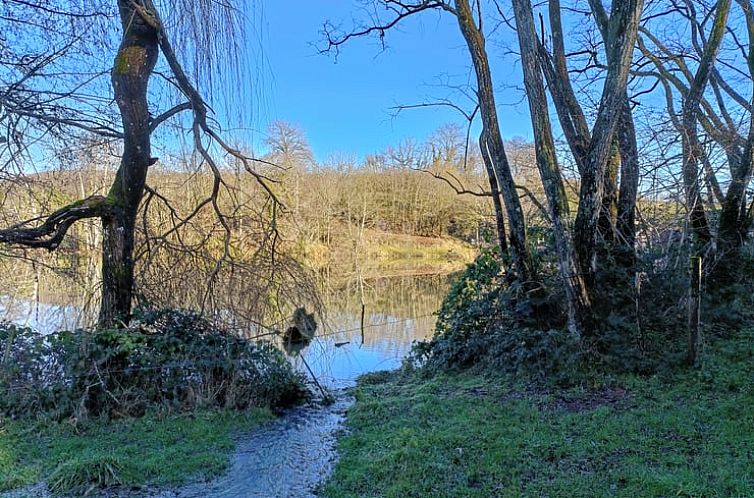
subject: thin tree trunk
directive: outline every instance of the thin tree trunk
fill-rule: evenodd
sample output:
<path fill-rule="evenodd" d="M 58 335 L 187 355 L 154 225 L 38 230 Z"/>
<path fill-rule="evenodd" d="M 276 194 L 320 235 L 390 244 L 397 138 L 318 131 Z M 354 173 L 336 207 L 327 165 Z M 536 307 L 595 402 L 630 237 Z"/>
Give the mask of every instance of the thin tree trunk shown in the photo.
<path fill-rule="evenodd" d="M 700 255 L 712 240 L 712 236 L 702 199 L 699 178 L 699 163 L 704 153 L 699 142 L 697 126 L 698 122 L 700 104 L 724 36 L 731 5 L 731 0 L 719 0 L 716 7 L 716 11 L 712 29 L 693 80 L 684 100 L 681 124 L 682 129 L 683 165 L 683 176 L 689 222 L 695 241 L 695 252 Z"/>
<path fill-rule="evenodd" d="M 496 221 L 496 230 L 498 237 L 498 243 L 502 255 L 508 252 L 508 246 L 506 238 L 506 234 L 504 214 L 497 180 L 492 162 L 488 155 L 483 150 L 481 154 L 483 160 L 489 181 Z M 483 130 L 480 139 L 480 151 L 486 143 L 486 138 Z"/>
<path fill-rule="evenodd" d="M 589 327 L 588 321 L 592 314 L 590 298 L 585 291 L 584 284 L 576 268 L 569 228 L 569 206 L 556 155 L 544 84 L 538 57 L 538 43 L 530 0 L 512 0 L 521 53 L 525 84 L 534 131 L 537 164 L 548 202 L 548 212 L 552 221 L 561 276 L 566 293 L 569 329 L 574 336 L 581 337 L 585 326 Z"/>
<path fill-rule="evenodd" d="M 508 217 L 510 249 L 518 279 L 530 287 L 534 282 L 530 258 L 526 242 L 526 231 L 524 215 L 518 196 L 500 131 L 488 58 L 485 47 L 485 39 L 480 27 L 476 25 L 468 0 L 455 0 L 455 12 L 460 29 L 467 43 L 475 69 L 477 80 L 477 91 L 484 130 L 480 138 L 482 154 L 486 154 L 493 166 L 497 182 L 500 188 Z"/>

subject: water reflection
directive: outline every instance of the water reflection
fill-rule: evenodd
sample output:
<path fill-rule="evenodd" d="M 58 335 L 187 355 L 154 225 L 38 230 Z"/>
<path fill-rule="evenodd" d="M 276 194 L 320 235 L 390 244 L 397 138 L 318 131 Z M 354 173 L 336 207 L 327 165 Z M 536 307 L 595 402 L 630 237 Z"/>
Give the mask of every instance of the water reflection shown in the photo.
<path fill-rule="evenodd" d="M 349 385 L 361 374 L 378 370 L 397 368 L 410 349 L 413 341 L 427 339 L 433 332 L 436 312 L 449 285 L 449 277 L 444 275 L 367 279 L 360 282 L 357 278 L 344 282 L 341 286 L 329 289 L 324 295 L 324 304 L 328 311 L 318 336 L 295 362 L 307 362 L 316 377 L 326 384 L 335 387 Z M 364 312 L 364 321 L 362 330 L 362 303 Z"/>
<path fill-rule="evenodd" d="M 239 438 L 229 472 L 211 483 L 197 483 L 174 489 L 144 490 L 132 493 L 117 489 L 113 495 L 106 492 L 101 495 L 134 498 L 313 498 L 315 486 L 331 472 L 336 458 L 335 443 L 352 400 L 343 388 L 351 385 L 362 373 L 398 367 L 414 341 L 427 338 L 433 333 L 435 314 L 449 285 L 448 276 L 417 276 L 370 279 L 357 278 L 342 280 L 337 284 L 331 281 L 322 281 L 322 297 L 327 314 L 319 319 L 318 334 L 310 344 L 290 360 L 302 371 L 308 372 L 307 364 L 316 378 L 336 393 L 334 405 L 322 406 L 316 403 L 296 408 L 262 428 Z M 19 295 L 0 299 L 0 306 L 5 318 L 46 331 L 81 325 L 94 317 L 82 312 L 80 295 L 58 295 L 53 299 L 43 293 L 36 293 L 36 297 Z M 44 484 L 13 493 L 0 493 L 3 498 L 23 496 L 50 497 Z"/>
<path fill-rule="evenodd" d="M 297 367 L 308 373 L 303 362 L 308 364 L 315 376 L 328 386 L 338 387 L 349 385 L 360 375 L 367 372 L 398 367 L 414 341 L 428 338 L 432 334 L 435 320 L 434 316 L 449 285 L 449 277 L 445 275 L 425 275 L 382 278 L 342 278 L 337 281 L 326 279 L 320 281 L 325 316 L 316 317 L 319 325 L 315 339 L 291 359 Z M 40 286 L 24 290 L 20 287 L 4 289 L 0 295 L 0 318 L 45 332 L 91 325 L 96 316 L 89 305 L 92 293 L 66 283 L 57 278 L 43 279 Z M 362 304 L 363 308 L 363 331 L 362 326 Z"/>

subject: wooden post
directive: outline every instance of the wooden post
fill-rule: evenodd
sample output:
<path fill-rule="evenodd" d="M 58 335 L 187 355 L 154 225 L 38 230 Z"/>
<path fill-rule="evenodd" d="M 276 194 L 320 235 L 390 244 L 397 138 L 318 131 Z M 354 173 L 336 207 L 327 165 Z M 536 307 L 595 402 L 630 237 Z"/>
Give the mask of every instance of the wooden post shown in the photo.
<path fill-rule="evenodd" d="M 646 345 L 641 323 L 641 290 L 642 278 L 645 274 L 642 272 L 635 272 L 635 315 L 638 343 L 640 351 L 645 351 Z"/>
<path fill-rule="evenodd" d="M 688 308 L 688 330 L 689 334 L 688 341 L 688 364 L 693 367 L 697 364 L 698 357 L 700 319 L 700 307 L 701 301 L 700 297 L 702 269 L 702 257 L 692 257 L 690 261 L 690 288 Z"/>
<path fill-rule="evenodd" d="M 361 318 L 360 322 L 361 334 L 361 344 L 360 348 L 364 344 L 365 340 L 365 303 L 364 305 L 362 301 L 361 310 Z"/>

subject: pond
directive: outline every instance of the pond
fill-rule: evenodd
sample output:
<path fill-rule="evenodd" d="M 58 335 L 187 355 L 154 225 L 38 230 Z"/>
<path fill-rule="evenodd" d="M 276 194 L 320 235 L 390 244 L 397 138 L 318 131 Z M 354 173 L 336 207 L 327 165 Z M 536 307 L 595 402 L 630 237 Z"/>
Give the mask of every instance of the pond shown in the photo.
<path fill-rule="evenodd" d="M 449 286 L 450 277 L 446 275 L 423 275 L 358 279 L 342 279 L 337 284 L 321 281 L 324 316 L 317 317 L 318 325 L 317 335 L 312 342 L 297 355 L 292 356 L 291 360 L 303 373 L 312 374 L 324 385 L 335 388 L 351 385 L 360 374 L 397 368 L 410 349 L 413 341 L 426 339 L 432 335 L 437 311 Z M 42 288 L 38 294 L 6 290 L 0 296 L 0 319 L 26 325 L 43 332 L 81 327 L 93 322 L 93 309 L 84 305 L 86 298 L 78 295 L 67 295 Z"/>
<path fill-rule="evenodd" d="M 117 496 L 164 498 L 216 498 L 225 497 L 306 498 L 314 496 L 314 489 L 331 471 L 336 459 L 335 443 L 352 400 L 345 388 L 354 385 L 357 376 L 370 372 L 397 368 L 410 349 L 413 341 L 429 338 L 433 332 L 436 313 L 449 286 L 450 277 L 446 275 L 431 275 L 343 280 L 337 286 L 322 282 L 325 316 L 319 318 L 317 335 L 310 344 L 290 359 L 295 366 L 335 394 L 335 402 L 329 405 L 314 401 L 305 406 L 297 407 L 252 434 L 239 435 L 231 467 L 223 477 L 208 483 L 197 483 L 176 489 L 144 491 L 129 496 L 119 492 Z M 79 311 L 82 300 L 74 296 L 53 302 L 22 296 L 11 298 L 6 294 L 0 301 L 0 310 L 7 320 L 29 325 L 44 331 L 79 326 L 85 322 Z M 47 496 L 41 487 L 30 491 L 37 496 Z"/>

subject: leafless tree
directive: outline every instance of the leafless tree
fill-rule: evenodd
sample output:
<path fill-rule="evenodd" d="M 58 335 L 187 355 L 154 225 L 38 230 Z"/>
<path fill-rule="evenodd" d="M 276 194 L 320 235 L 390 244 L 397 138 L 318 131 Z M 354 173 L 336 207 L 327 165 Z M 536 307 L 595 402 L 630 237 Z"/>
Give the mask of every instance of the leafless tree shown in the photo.
<path fill-rule="evenodd" d="M 278 203 L 265 177 L 255 170 L 252 159 L 233 146 L 220 134 L 212 116 L 212 110 L 198 89 L 197 81 L 215 81 L 230 77 L 224 70 L 223 59 L 233 70 L 236 38 L 240 32 L 243 3 L 171 0 L 126 0 L 90 2 L 64 1 L 47 3 L 12 0 L 4 4 L 11 15 L 2 17 L 5 27 L 24 39 L 32 29 L 50 34 L 50 28 L 77 24 L 87 36 L 80 36 L 75 28 L 53 30 L 59 47 L 41 45 L 46 51 L 42 55 L 10 54 L 13 60 L 5 62 L 4 67 L 16 67 L 20 77 L 4 91 L 2 104 L 8 129 L 5 143 L 16 142 L 16 149 L 6 151 L 10 160 L 18 160 L 19 152 L 28 151 L 35 137 L 19 137 L 18 129 L 26 124 L 43 131 L 36 136 L 43 140 L 48 131 L 74 130 L 118 141 L 121 148 L 120 163 L 107 195 L 92 195 L 62 207 L 49 214 L 15 224 L 0 231 L 0 242 L 32 248 L 57 249 L 72 225 L 81 219 L 101 219 L 104 232 L 102 247 L 102 296 L 98 325 L 111 326 L 128 320 L 133 300 L 135 234 L 139 209 L 148 193 L 147 203 L 170 203 L 147 185 L 148 171 L 158 160 L 152 153 L 152 137 L 158 127 L 170 120 L 178 120 L 185 113 L 192 144 L 201 164 L 210 171 L 212 178 L 209 190 L 190 213 L 180 219 L 162 235 L 161 240 L 180 229 L 206 208 L 213 212 L 223 232 L 223 247 L 209 278 L 213 280 L 230 254 L 231 229 L 220 202 L 221 192 L 233 197 L 232 189 L 223 177 L 220 156 L 232 157 L 257 180 L 272 204 Z M 75 55 L 68 62 L 70 68 L 97 67 L 100 57 L 112 47 L 114 40 L 118 45 L 111 64 L 101 63 L 103 69 L 82 79 L 79 75 L 64 94 L 54 91 L 62 83 L 55 72 L 45 72 L 45 68 L 64 55 Z M 150 83 L 157 73 L 161 86 L 164 82 L 180 100 L 157 115 L 152 114 L 156 105 L 150 101 L 154 88 Z M 110 105 L 107 86 L 100 77 L 109 74 L 116 107 Z M 172 46 L 176 39 L 188 52 L 178 55 Z M 166 70 L 154 71 L 160 58 L 164 60 Z M 180 61 L 190 59 L 191 52 L 197 57 L 188 63 Z M 168 12 L 167 21 L 160 15 L 161 11 Z M 112 25 L 120 20 L 120 31 Z"/>

